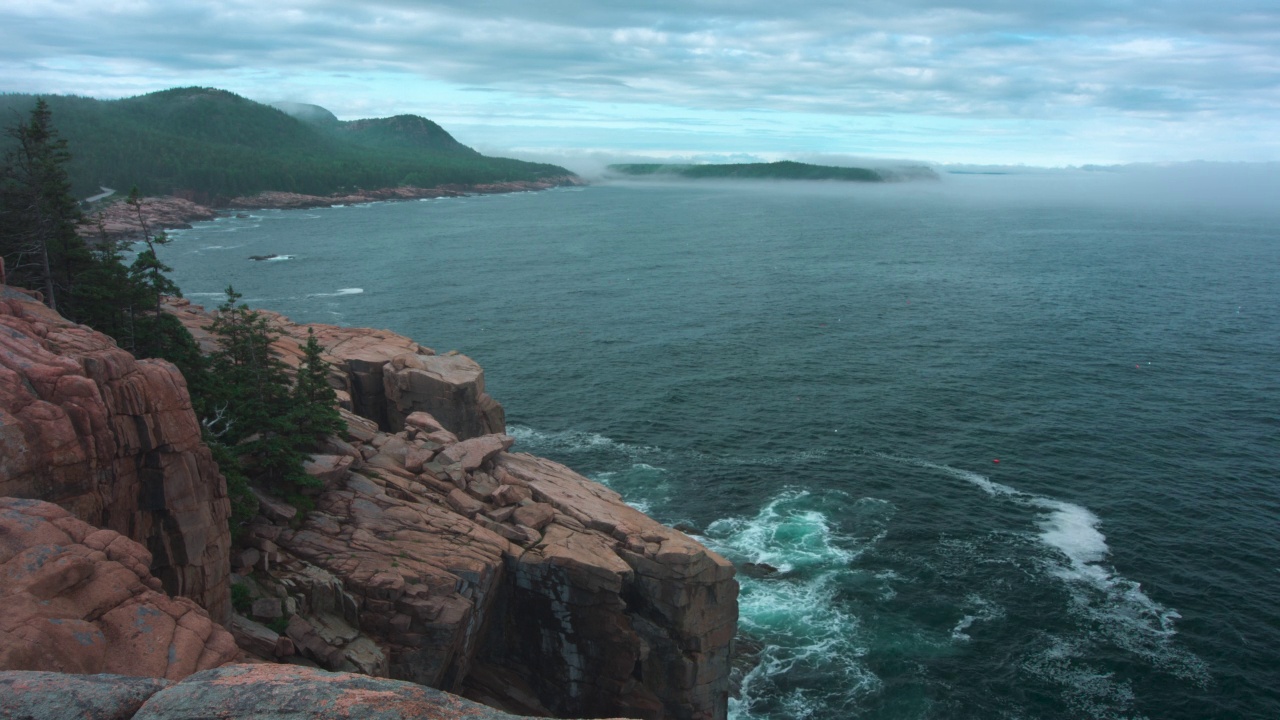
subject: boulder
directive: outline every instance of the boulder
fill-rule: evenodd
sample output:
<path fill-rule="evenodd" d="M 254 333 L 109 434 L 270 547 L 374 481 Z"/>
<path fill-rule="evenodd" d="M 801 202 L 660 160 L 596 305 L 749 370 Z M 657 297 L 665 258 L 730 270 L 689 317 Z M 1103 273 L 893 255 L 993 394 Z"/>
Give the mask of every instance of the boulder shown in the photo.
<path fill-rule="evenodd" d="M 474 516 L 485 509 L 484 504 L 468 495 L 461 490 L 455 489 L 450 491 L 446 498 L 447 502 L 451 508 L 460 514 L 469 518 Z"/>
<path fill-rule="evenodd" d="M 490 495 L 491 500 L 497 505 L 504 507 L 509 506 L 513 506 L 532 498 L 532 491 L 525 487 L 509 485 L 504 484 L 497 487 Z"/>
<path fill-rule="evenodd" d="M 513 522 L 537 530 L 541 530 L 553 521 L 555 514 L 555 510 L 553 506 L 547 503 L 536 503 L 516 508 L 513 512 L 511 518 Z"/>
<path fill-rule="evenodd" d="M 501 406 L 484 391 L 484 377 L 482 368 L 468 357 L 458 354 L 435 355 L 405 354 L 393 358 L 382 368 L 388 423 L 390 427 L 403 427 L 405 418 L 418 411 L 430 414 L 442 427 L 462 439 L 503 432 L 505 428 L 504 414 Z"/>
<path fill-rule="evenodd" d="M 171 684 L 170 680 L 107 674 L 82 675 L 53 672 L 27 671 L 0 671 L 0 717 L 16 720 L 129 720 L 149 698 Z"/>
<path fill-rule="evenodd" d="M 139 544 L 111 530 L 93 528 L 56 505 L 40 501 L 0 498 L 0 669 L 53 671 L 92 674 L 103 672 L 174 679 L 226 663 L 236 656 L 235 639 L 189 598 L 171 598 L 158 591 L 162 583 L 149 572 L 152 555 Z"/>
<path fill-rule="evenodd" d="M 514 438 L 504 434 L 499 435 L 485 435 L 462 441 L 444 448 L 439 454 L 439 461 L 445 465 L 458 463 L 464 472 L 468 472 L 478 469 L 487 461 L 498 453 L 508 449 L 514 444 Z"/>
<path fill-rule="evenodd" d="M 268 659 L 274 658 L 280 645 L 281 636 L 270 628 L 237 614 L 233 614 L 228 627 L 239 648 L 259 658 Z"/>
<path fill-rule="evenodd" d="M 420 411 L 410 413 L 406 416 L 405 421 L 406 427 L 412 427 L 424 430 L 427 434 L 438 431 L 445 431 L 446 429 L 441 423 L 428 413 Z"/>

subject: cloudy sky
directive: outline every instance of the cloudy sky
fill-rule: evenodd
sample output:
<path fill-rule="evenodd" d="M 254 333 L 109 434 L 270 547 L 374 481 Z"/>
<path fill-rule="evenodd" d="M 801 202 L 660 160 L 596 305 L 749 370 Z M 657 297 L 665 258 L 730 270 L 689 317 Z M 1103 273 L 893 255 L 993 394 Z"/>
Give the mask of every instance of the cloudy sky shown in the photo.
<path fill-rule="evenodd" d="M 221 87 L 261 101 L 286 100 L 322 104 L 344 119 L 412 112 L 433 118 L 465 142 L 484 149 L 539 153 L 633 153 L 653 156 L 774 158 L 840 155 L 950 162 L 1050 165 L 1183 160 L 1280 161 L 1280 0 L 891 0 L 652 0 L 648 1 L 482 0 L 423 2 L 408 0 L 0 0 L 0 90 L 122 97 L 185 84 Z"/>

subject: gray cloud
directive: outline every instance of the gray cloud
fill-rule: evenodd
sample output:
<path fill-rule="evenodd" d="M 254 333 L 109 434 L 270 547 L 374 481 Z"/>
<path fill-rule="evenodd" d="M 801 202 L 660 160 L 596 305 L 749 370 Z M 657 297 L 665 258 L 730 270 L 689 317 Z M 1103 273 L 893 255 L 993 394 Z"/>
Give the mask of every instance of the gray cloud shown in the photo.
<path fill-rule="evenodd" d="M 29 83 L 73 83 L 71 73 L 113 78 L 121 89 L 143 74 L 162 80 L 204 73 L 235 72 L 287 77 L 298 73 L 405 74 L 478 91 L 497 90 L 532 98 L 611 103 L 649 103 L 703 111 L 791 112 L 842 115 L 916 115 L 959 118 L 1090 118 L 1115 115 L 1174 121 L 1211 116 L 1236 120 L 1280 117 L 1280 7 L 1272 0 L 1224 0 L 1220 2 L 1092 0 L 1063 1 L 975 0 L 967 2 L 812 0 L 800 3 L 753 0 L 658 0 L 647 3 L 489 0 L 463 2 L 283 0 L 269 4 L 244 0 L 107 4 L 78 0 L 8 0 L 0 5 L 0 69 L 26 75 Z"/>

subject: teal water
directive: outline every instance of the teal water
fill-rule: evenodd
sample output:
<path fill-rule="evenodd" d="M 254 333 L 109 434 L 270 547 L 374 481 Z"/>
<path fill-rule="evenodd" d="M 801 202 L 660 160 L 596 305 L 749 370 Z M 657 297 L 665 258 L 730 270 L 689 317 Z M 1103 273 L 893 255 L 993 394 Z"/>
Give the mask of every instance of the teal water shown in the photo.
<path fill-rule="evenodd" d="M 923 186 L 605 185 L 538 193 L 253 214 L 183 230 L 164 252 L 187 296 L 213 306 L 229 281 L 254 305 L 284 312 L 295 320 L 390 328 L 442 351 L 458 348 L 483 364 L 490 392 L 506 406 L 517 448 L 562 460 L 665 522 L 690 522 L 706 542 L 739 563 L 768 563 L 776 574 L 742 578 L 742 635 L 762 648 L 730 710 L 735 718 L 1275 718 L 1280 710 L 1280 215 L 1260 207 L 1123 198 L 1104 187 L 1062 193 L 1019 177 L 980 177 Z M 288 259 L 253 263 L 247 256 L 273 253 Z"/>

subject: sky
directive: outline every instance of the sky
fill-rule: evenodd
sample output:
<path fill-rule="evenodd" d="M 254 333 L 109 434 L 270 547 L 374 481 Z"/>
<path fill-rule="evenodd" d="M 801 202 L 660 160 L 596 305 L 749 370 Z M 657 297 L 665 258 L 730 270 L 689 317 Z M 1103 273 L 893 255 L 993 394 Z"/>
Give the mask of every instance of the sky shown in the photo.
<path fill-rule="evenodd" d="M 978 0 L 948 3 L 923 0 L 673 0 L 580 2 L 568 0 L 471 0 L 467 1 L 353 0 L 0 0 L 0 91 L 125 97 L 177 86 L 215 86 L 264 102 L 282 100 L 319 104 L 344 119 L 414 113 L 436 120 L 461 141 L 485 151 L 524 155 L 630 156 L 698 160 L 869 157 L 929 162 L 1047 166 L 1178 161 L 1280 161 L 1280 0 Z"/>

